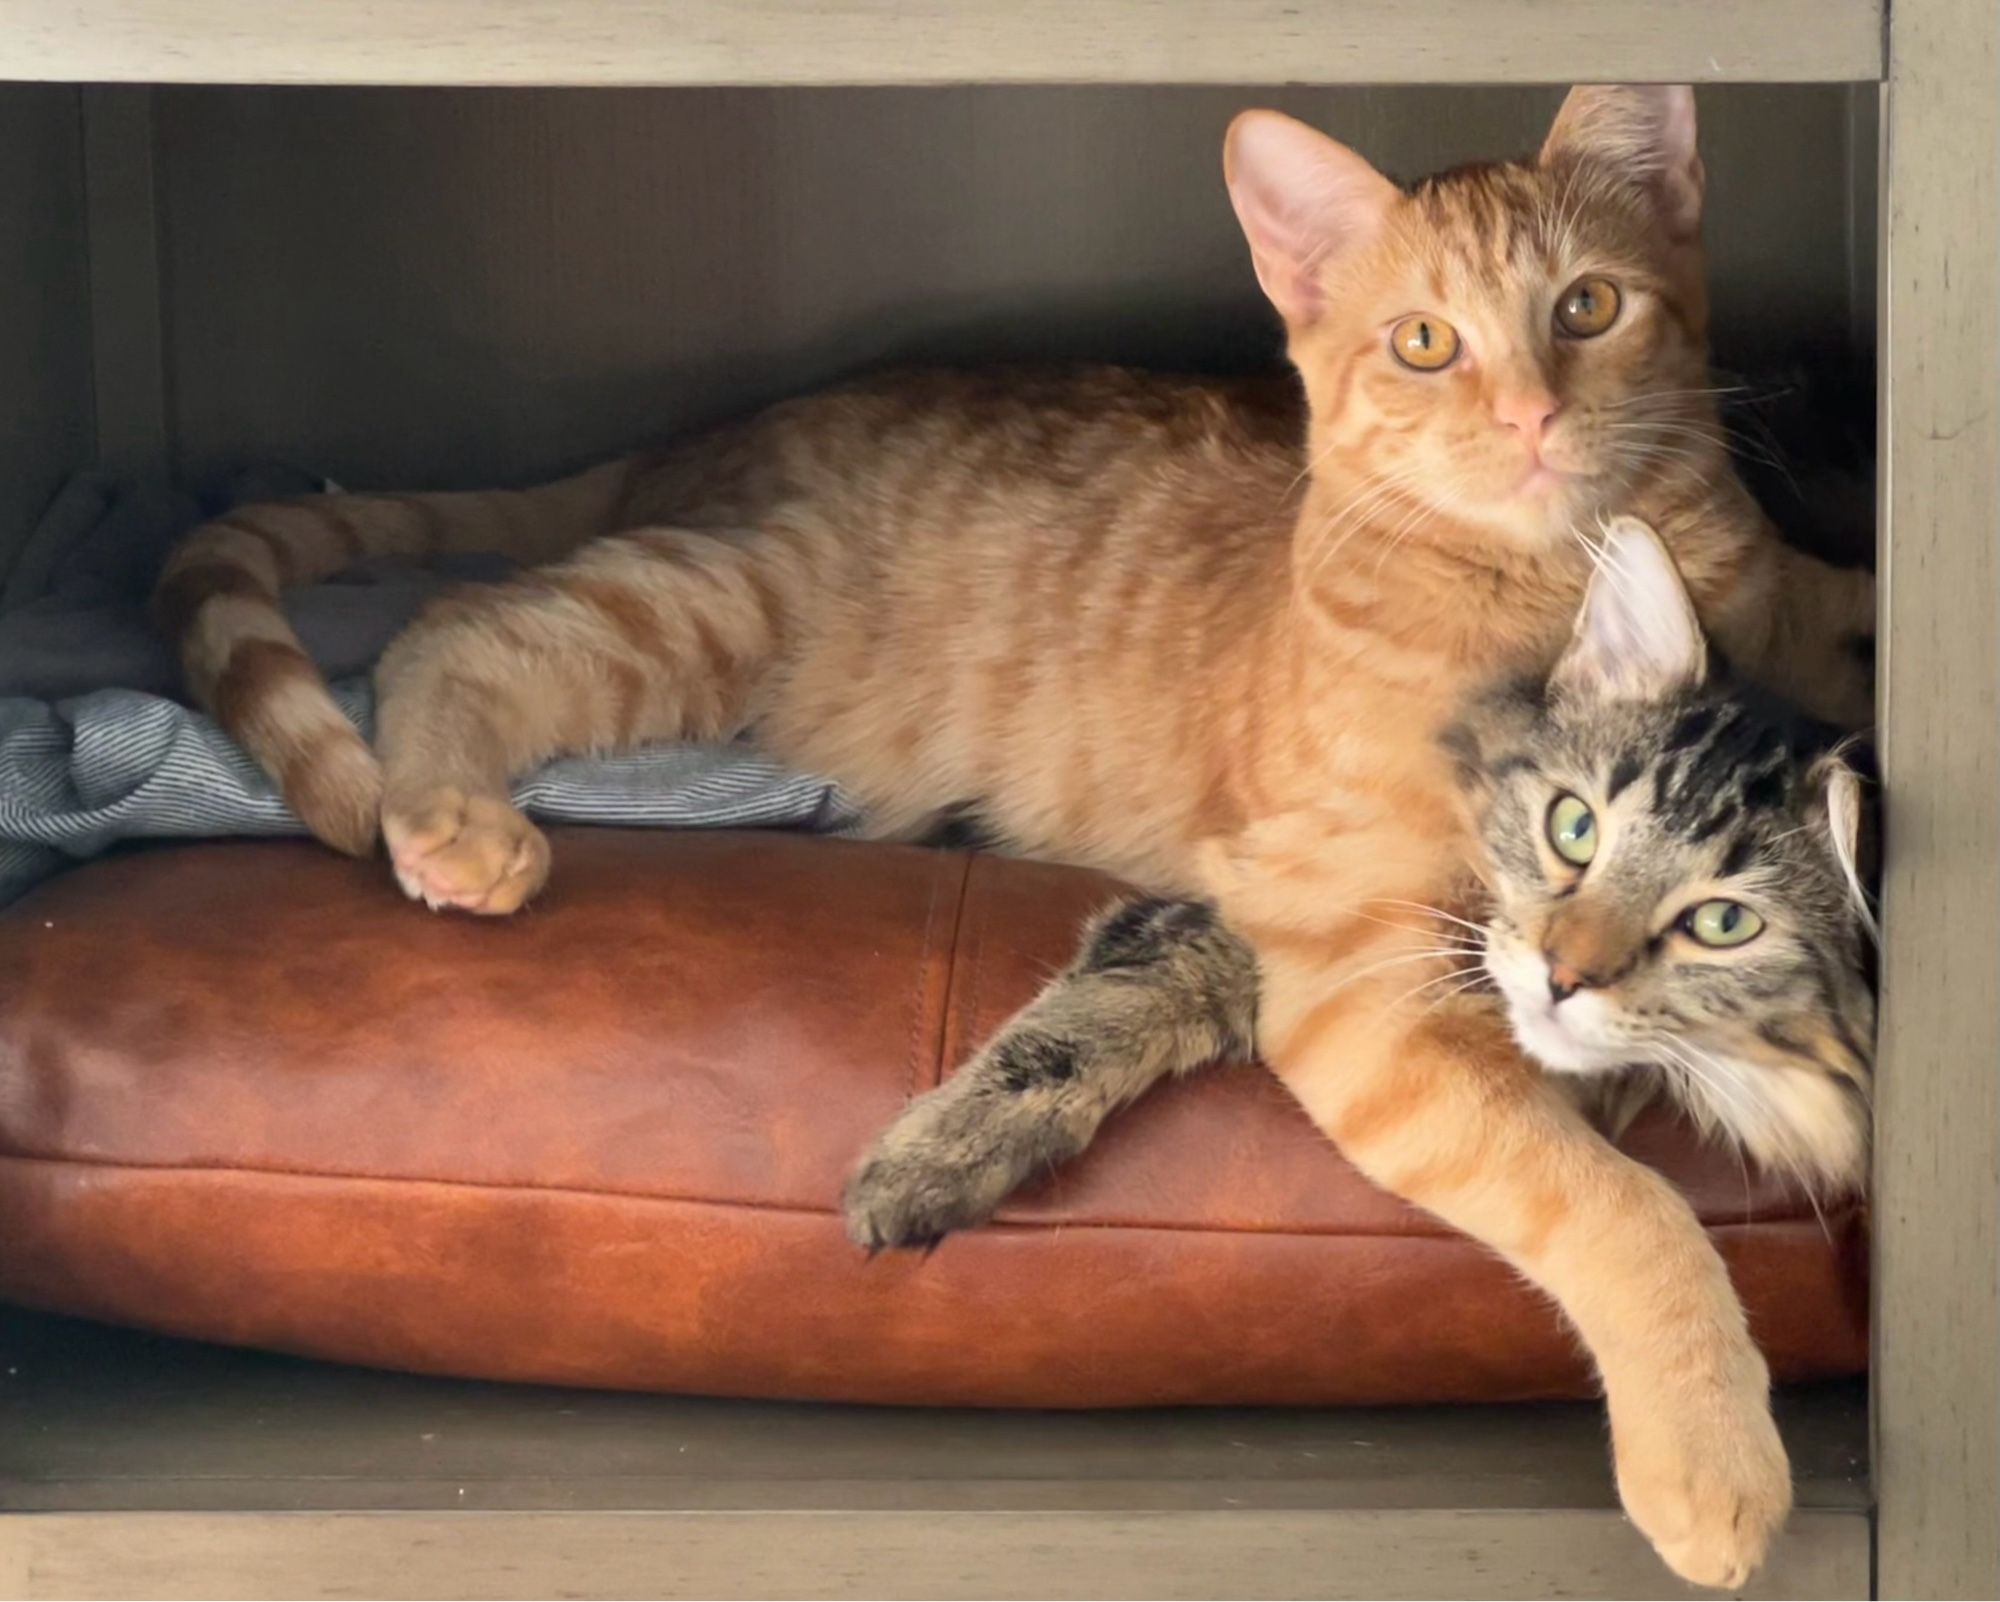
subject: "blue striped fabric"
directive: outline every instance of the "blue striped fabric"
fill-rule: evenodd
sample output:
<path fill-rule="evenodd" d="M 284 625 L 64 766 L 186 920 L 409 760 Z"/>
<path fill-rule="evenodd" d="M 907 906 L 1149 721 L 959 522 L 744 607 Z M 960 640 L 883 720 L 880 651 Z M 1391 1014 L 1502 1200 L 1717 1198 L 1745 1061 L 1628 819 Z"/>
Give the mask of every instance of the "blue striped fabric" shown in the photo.
<path fill-rule="evenodd" d="M 166 698 L 125 690 L 104 690 L 54 704 L 25 698 L 0 698 L 0 905 L 62 867 L 125 840 L 298 835 L 304 831 L 270 781 L 210 719 Z M 747 745 L 663 744 L 612 757 L 559 760 L 528 776 L 515 787 L 515 802 L 540 821 L 665 827 L 786 827 L 834 833 L 858 832 L 861 814 L 832 783 L 794 773 Z M 366 734 L 373 719 L 368 682 L 354 679 L 334 686 L 341 707 Z"/>
<path fill-rule="evenodd" d="M 253 469 L 201 506 L 168 486 L 78 474 L 49 506 L 0 593 L 0 905 L 57 870 L 126 840 L 172 840 L 305 833 L 276 788 L 213 721 L 161 693 L 177 684 L 172 656 L 146 625 L 143 604 L 162 555 L 193 521 L 243 501 L 338 488 L 292 469 Z M 665 744 L 618 756 L 552 762 L 514 787 L 514 803 L 543 822 L 689 828 L 799 828 L 832 834 L 858 833 L 861 813 L 833 783 L 794 773 L 748 746 Z M 459 556 L 429 572 L 377 572 L 367 584 L 323 584 L 287 596 L 289 616 L 323 673 L 357 675 L 334 683 L 334 698 L 366 737 L 375 721 L 367 666 L 427 597 L 451 582 L 504 576 L 509 564 L 491 556 Z"/>
<path fill-rule="evenodd" d="M 305 832 L 268 779 L 211 719 L 169 698 L 177 678 L 171 655 L 145 621 L 143 603 L 165 551 L 197 519 L 243 501 L 338 488 L 284 467 L 263 467 L 247 473 L 202 505 L 166 486 L 80 474 L 52 502 L 0 591 L 0 905 L 67 864 L 96 855 L 119 841 L 297 835 Z M 516 804 L 542 821 L 669 827 L 786 827 L 832 833 L 858 833 L 861 814 L 836 785 L 792 772 L 740 742 L 728 745 L 664 744 L 613 757 L 556 761 L 516 785 Z M 373 726 L 369 667 L 385 643 L 435 591 L 451 583 L 505 577 L 509 564 L 495 556 L 454 556 L 435 570 L 374 571 L 364 583 L 329 583 L 288 594 L 287 609 L 310 654 L 336 681 L 335 699 L 366 736 Z"/>

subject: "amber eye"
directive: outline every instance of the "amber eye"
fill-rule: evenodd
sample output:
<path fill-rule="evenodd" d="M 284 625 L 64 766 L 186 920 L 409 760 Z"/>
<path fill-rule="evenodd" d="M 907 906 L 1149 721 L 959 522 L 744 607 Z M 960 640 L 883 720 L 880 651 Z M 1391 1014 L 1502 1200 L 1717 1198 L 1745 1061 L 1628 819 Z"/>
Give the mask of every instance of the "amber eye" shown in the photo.
<path fill-rule="evenodd" d="M 1423 372 L 1434 372 L 1449 367 L 1460 351 L 1460 336 L 1451 325 L 1435 317 L 1420 315 L 1402 319 L 1390 331 L 1390 348 L 1404 366 Z"/>
<path fill-rule="evenodd" d="M 1586 277 L 1571 285 L 1556 304 L 1555 320 L 1560 331 L 1574 338 L 1591 338 L 1606 332 L 1617 320 L 1622 305 L 1620 293 L 1615 284 L 1603 277 Z"/>

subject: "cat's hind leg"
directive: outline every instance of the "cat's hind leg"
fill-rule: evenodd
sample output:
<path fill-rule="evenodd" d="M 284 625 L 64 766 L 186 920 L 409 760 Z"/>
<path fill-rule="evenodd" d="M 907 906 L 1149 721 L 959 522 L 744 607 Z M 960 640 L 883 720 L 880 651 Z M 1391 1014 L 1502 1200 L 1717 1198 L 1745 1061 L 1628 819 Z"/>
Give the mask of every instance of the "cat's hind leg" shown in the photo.
<path fill-rule="evenodd" d="M 866 1249 L 932 1246 L 950 1231 L 982 1223 L 1023 1181 L 1083 1152 L 1108 1116 L 1166 1076 L 1187 1072 L 1229 1054 L 1248 1053 L 1254 1036 L 1258 977 L 1255 957 L 1204 902 L 1146 899 L 1113 907 L 1090 925 L 1075 961 L 942 1086 L 916 1099 L 871 1147 L 844 1188 L 843 1209 L 848 1235 Z"/>
<path fill-rule="evenodd" d="M 800 552 L 778 535 L 649 530 L 599 540 L 568 561 L 492 589 L 441 600 L 391 646 L 378 668 L 378 748 L 384 769 L 383 832 L 400 886 L 431 906 L 488 914 L 510 914 L 540 890 L 550 868 L 547 841 L 509 801 L 510 779 L 557 755 L 610 751 L 661 738 L 721 739 L 738 731 L 760 678 L 783 650 L 804 576 Z"/>

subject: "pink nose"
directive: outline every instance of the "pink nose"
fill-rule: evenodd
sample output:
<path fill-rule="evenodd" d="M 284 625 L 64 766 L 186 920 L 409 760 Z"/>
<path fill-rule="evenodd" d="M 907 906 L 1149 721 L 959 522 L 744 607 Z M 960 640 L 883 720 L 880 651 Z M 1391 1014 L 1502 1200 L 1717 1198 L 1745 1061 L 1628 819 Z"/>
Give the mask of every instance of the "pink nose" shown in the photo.
<path fill-rule="evenodd" d="M 1531 445 L 1539 445 L 1547 424 L 1557 410 L 1556 400 L 1543 389 L 1500 394 L 1494 401 L 1494 413 L 1501 423 L 1520 432 Z"/>

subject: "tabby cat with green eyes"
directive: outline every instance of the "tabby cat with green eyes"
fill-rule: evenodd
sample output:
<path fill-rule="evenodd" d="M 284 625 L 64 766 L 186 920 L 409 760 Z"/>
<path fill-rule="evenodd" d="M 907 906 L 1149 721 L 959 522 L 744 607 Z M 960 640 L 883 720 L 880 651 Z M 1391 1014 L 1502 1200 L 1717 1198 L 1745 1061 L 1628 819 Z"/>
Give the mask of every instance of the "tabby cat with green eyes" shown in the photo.
<path fill-rule="evenodd" d="M 1447 735 L 1477 848 L 1463 934 L 1449 937 L 1460 966 L 1414 987 L 1438 996 L 1490 983 L 1520 1045 L 1615 1126 L 1664 1090 L 1701 1126 L 1820 1195 L 1862 1188 L 1868 1148 L 1874 1006 L 1870 916 L 1863 888 L 1863 783 L 1838 732 L 1731 678 L 1711 656 L 1673 561 L 1649 529 L 1629 518 L 1610 525 L 1572 642 L 1548 678 L 1514 682 L 1477 697 Z M 913 1103 L 858 1168 L 845 1196 L 849 1231 L 867 1247 L 922 1244 L 983 1219 L 1025 1178 L 1083 1150 L 1108 1114 L 1162 1077 L 1253 1050 L 1258 976 L 1254 956 L 1200 901 L 1146 900 L 1116 907 L 1089 932 L 1077 961 L 946 1085 Z M 1412 965 L 1442 954 L 1422 923 L 1437 910 L 1385 901 L 1368 915 L 1410 928 Z"/>
<path fill-rule="evenodd" d="M 1869 910 L 1862 887 L 1862 781 L 1838 732 L 1716 671 L 1669 555 L 1639 524 L 1619 524 L 1606 543 L 1575 640 L 1546 685 L 1515 686 L 1483 698 L 1449 736 L 1485 860 L 1475 867 L 1487 894 L 1483 967 L 1504 1000 L 1516 1040 L 1547 1068 L 1614 1094 L 1665 1086 L 1702 1126 L 1732 1139 L 1758 1161 L 1821 1193 L 1860 1189 L 1865 1177 L 1874 1014 Z"/>

